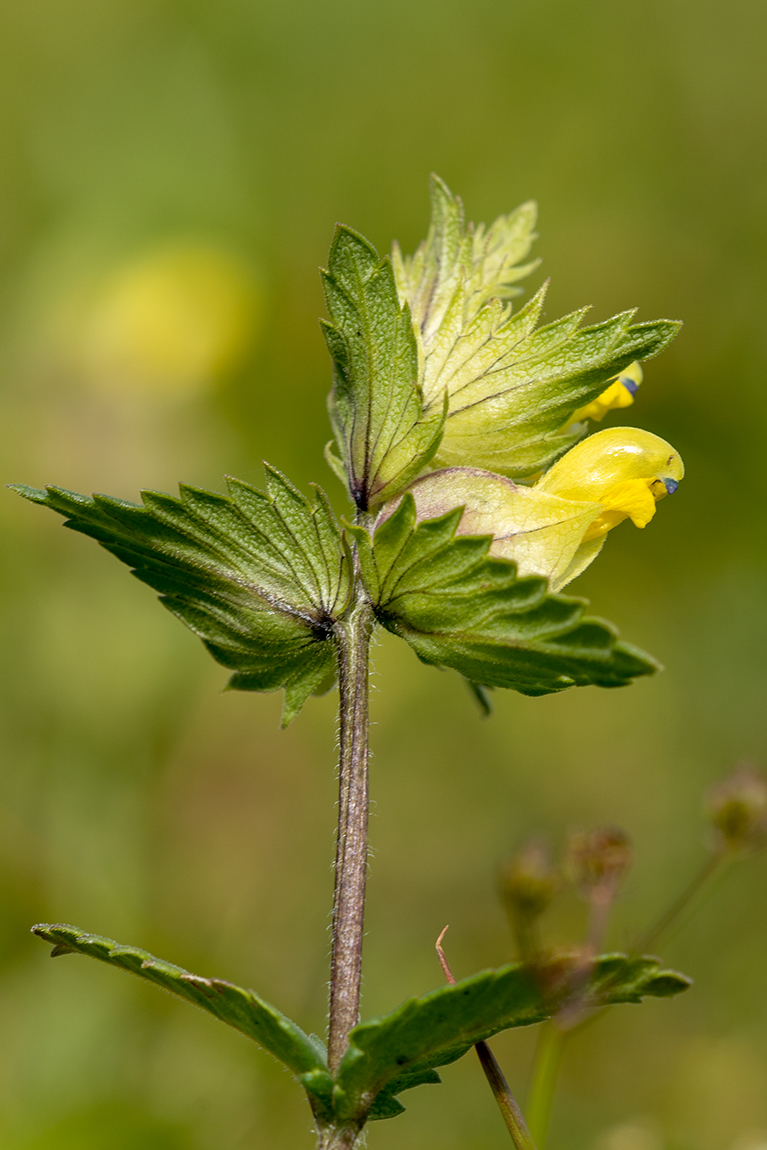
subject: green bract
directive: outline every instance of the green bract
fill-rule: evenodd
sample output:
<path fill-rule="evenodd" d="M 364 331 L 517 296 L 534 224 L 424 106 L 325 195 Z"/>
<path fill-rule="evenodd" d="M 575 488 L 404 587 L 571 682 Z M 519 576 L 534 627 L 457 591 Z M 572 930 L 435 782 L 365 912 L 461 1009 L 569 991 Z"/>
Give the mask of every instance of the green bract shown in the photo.
<path fill-rule="evenodd" d="M 329 400 L 330 416 L 353 500 L 362 512 L 374 508 L 402 490 L 433 457 L 442 433 L 445 404 L 434 404 L 427 415 L 423 411 L 415 334 L 408 307 L 399 303 L 390 260 L 381 258 L 369 242 L 348 228 L 338 227 L 330 252 L 328 269 L 323 275 L 326 299 L 332 322 L 322 324 L 334 365 L 334 388 Z"/>
<path fill-rule="evenodd" d="M 389 630 L 407 640 L 423 662 L 455 669 L 471 682 L 486 686 L 512 688 L 526 695 L 542 695 L 576 685 L 620 686 L 658 669 L 658 664 L 639 650 L 618 642 L 615 630 L 601 620 L 584 618 L 585 600 L 547 593 L 547 580 L 536 575 L 518 579 L 515 563 L 488 555 L 493 536 L 455 536 L 462 514 L 462 507 L 439 518 L 417 523 L 414 499 L 408 492 L 395 512 L 378 528 L 372 541 L 363 528 L 352 528 L 358 543 L 360 565 L 379 620 Z"/>

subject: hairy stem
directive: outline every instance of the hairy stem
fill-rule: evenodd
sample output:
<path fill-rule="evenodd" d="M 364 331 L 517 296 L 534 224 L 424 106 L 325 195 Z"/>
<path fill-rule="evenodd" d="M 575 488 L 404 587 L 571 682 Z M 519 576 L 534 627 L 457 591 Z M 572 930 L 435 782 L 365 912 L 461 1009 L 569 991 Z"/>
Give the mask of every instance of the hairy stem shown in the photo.
<path fill-rule="evenodd" d="M 325 1128 L 320 1131 L 316 1150 L 354 1150 L 359 1145 L 360 1133 L 358 1127 L 340 1129 L 336 1128 Z"/>
<path fill-rule="evenodd" d="M 368 694 L 369 648 L 373 614 L 361 588 L 356 602 L 345 619 L 337 622 L 334 627 L 338 650 L 340 703 L 339 803 L 333 912 L 328 1043 L 328 1062 L 331 1073 L 335 1074 L 348 1044 L 348 1035 L 358 1020 L 367 864 L 368 796 Z M 340 1141 L 338 1147 L 354 1144 Z"/>

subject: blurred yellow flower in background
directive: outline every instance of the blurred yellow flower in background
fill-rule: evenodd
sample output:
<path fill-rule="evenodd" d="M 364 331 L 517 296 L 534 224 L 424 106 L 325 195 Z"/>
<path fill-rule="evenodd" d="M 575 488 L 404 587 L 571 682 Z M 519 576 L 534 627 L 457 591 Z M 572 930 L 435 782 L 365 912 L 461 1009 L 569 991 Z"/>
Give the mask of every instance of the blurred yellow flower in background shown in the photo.
<path fill-rule="evenodd" d="M 175 395 L 197 391 L 237 365 L 252 344 L 258 326 L 261 297 L 252 272 L 242 260 L 220 247 L 190 241 L 168 244 L 135 257 L 113 270 L 101 284 L 97 297 L 85 315 L 80 334 L 80 354 L 92 383 L 100 389 L 149 390 Z"/>

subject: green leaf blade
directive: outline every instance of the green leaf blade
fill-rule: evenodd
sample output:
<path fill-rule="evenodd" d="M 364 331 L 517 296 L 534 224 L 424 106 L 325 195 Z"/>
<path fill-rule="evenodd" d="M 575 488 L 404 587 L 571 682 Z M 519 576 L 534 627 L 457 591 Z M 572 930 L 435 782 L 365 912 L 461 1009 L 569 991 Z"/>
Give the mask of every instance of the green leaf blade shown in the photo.
<path fill-rule="evenodd" d="M 379 621 L 393 633 L 406 640 L 424 663 L 455 670 L 476 686 L 511 688 L 525 695 L 538 696 L 577 686 L 619 687 L 661 669 L 658 663 L 638 649 L 619 642 L 615 628 L 601 619 L 584 617 L 585 600 L 546 592 L 546 579 L 535 575 L 519 578 L 514 563 L 488 554 L 491 537 L 456 535 L 462 507 L 433 520 L 416 521 L 414 501 L 408 492 L 392 515 L 378 527 L 364 563 L 376 574 L 375 608 Z"/>
<path fill-rule="evenodd" d="M 409 1000 L 387 1016 L 361 1023 L 351 1033 L 349 1047 L 337 1075 L 336 1105 L 342 1117 L 362 1117 L 380 1096 L 385 1106 L 399 1082 L 414 1084 L 437 1081 L 427 1073 L 458 1059 L 477 1042 L 484 1041 L 504 1030 L 537 1023 L 556 1013 L 566 1005 L 577 1002 L 580 1009 L 588 1010 L 621 1003 L 640 1003 L 644 997 L 669 997 L 689 988 L 690 980 L 676 972 L 662 970 L 658 959 L 617 955 L 601 956 L 585 965 L 581 956 L 567 956 L 536 964 L 520 963 L 488 971 Z"/>
<path fill-rule="evenodd" d="M 330 322 L 323 322 L 323 330 L 334 365 L 334 386 L 329 401 L 331 421 L 347 472 L 350 494 L 360 510 L 367 511 L 403 490 L 437 450 L 445 414 L 436 410 L 424 418 L 419 384 L 418 351 L 409 308 L 400 304 L 390 259 L 380 259 L 371 244 L 350 228 L 337 228 L 323 280 Z"/>
<path fill-rule="evenodd" d="M 267 691 L 283 688 L 287 694 L 283 720 L 288 722 L 333 670 L 333 622 L 347 605 L 352 585 L 351 556 L 324 494 L 317 488 L 308 501 L 276 470 L 267 466 L 267 492 L 262 492 L 239 480 L 228 479 L 228 496 L 182 484 L 178 498 L 159 492 L 143 492 L 141 505 L 99 494 L 90 498 L 52 487 L 43 491 L 17 486 L 18 493 L 67 517 L 64 526 L 89 536 L 131 568 L 134 575 L 159 593 L 162 604 L 199 636 L 214 659 L 234 672 L 228 685 L 233 689 Z"/>
<path fill-rule="evenodd" d="M 629 310 L 599 323 L 581 327 L 587 308 L 537 328 L 547 284 L 516 314 L 508 301 L 519 292 L 517 283 L 537 267 L 537 261 L 525 263 L 535 236 L 536 205 L 528 202 L 487 228 L 466 223 L 460 199 L 436 176 L 430 177 L 431 219 L 427 237 L 412 257 L 404 257 L 395 244 L 393 258 L 399 298 L 410 306 L 419 341 L 425 414 L 447 402 L 444 431 L 433 461 L 437 467 L 471 466 L 522 479 L 548 467 L 577 440 L 583 428 L 571 429 L 574 414 L 600 396 L 609 382 L 633 362 L 650 359 L 661 352 L 680 330 L 678 322 L 666 320 L 632 323 L 634 312 Z"/>
<path fill-rule="evenodd" d="M 69 953 L 83 954 L 138 976 L 157 985 L 203 1010 L 252 1039 L 281 1061 L 295 1074 L 300 1076 L 319 1071 L 327 1075 L 327 1067 L 316 1044 L 292 1021 L 253 992 L 219 979 L 203 978 L 158 958 L 139 948 L 122 945 L 102 936 L 92 935 L 65 924 L 39 924 L 33 928 L 33 933 L 54 947 L 54 955 Z"/>

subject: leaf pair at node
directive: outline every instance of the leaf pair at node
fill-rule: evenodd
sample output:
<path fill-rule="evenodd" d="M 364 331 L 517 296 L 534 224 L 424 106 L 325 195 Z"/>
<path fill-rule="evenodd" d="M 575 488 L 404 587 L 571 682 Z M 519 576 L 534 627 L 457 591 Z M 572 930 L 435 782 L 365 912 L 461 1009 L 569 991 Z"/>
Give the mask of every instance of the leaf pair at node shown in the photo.
<path fill-rule="evenodd" d="M 16 486 L 21 495 L 66 516 L 66 526 L 90 536 L 132 569 L 136 577 L 159 592 L 161 602 L 201 638 L 214 658 L 233 672 L 228 688 L 263 692 L 285 688 L 284 724 L 294 718 L 309 695 L 331 689 L 337 676 L 334 627 L 360 593 L 370 600 L 377 622 L 408 642 L 423 662 L 457 671 L 472 683 L 540 695 L 578 685 L 620 686 L 658 669 L 654 660 L 620 641 L 608 623 L 583 617 L 585 601 L 547 593 L 546 580 L 538 576 L 518 577 L 514 562 L 489 556 L 490 536 L 455 536 L 462 510 L 418 523 L 410 493 L 371 536 L 365 528 L 348 524 L 342 532 L 321 489 L 308 501 L 275 470 L 267 466 L 267 492 L 230 478 L 228 497 L 182 485 L 179 498 L 147 490 L 140 505 L 98 494 L 91 498 L 51 487 L 43 491 Z M 360 574 L 355 575 L 351 547 L 356 544 Z"/>
<path fill-rule="evenodd" d="M 315 1036 L 311 1036 L 255 993 L 222 980 L 199 977 L 138 949 L 61 924 L 35 926 L 34 933 L 53 945 L 52 956 L 77 953 L 93 957 L 152 982 L 204 1010 L 257 1042 L 285 1065 L 305 1088 L 318 1125 L 361 1128 L 366 1121 L 393 1117 L 405 1110 L 397 1095 L 418 1085 L 441 1082 L 437 1069 L 461 1058 L 473 1045 L 505 1030 L 540 1022 L 554 1014 L 576 993 L 580 1007 L 594 1009 L 621 1003 L 640 1003 L 644 997 L 670 997 L 687 989 L 691 981 L 677 972 L 661 969 L 658 959 L 611 954 L 586 962 L 574 955 L 537 964 L 514 964 L 481 973 L 407 1001 L 390 1014 L 361 1023 L 351 1031 L 349 1045 L 335 1078 L 329 1073 L 324 1043 Z"/>

